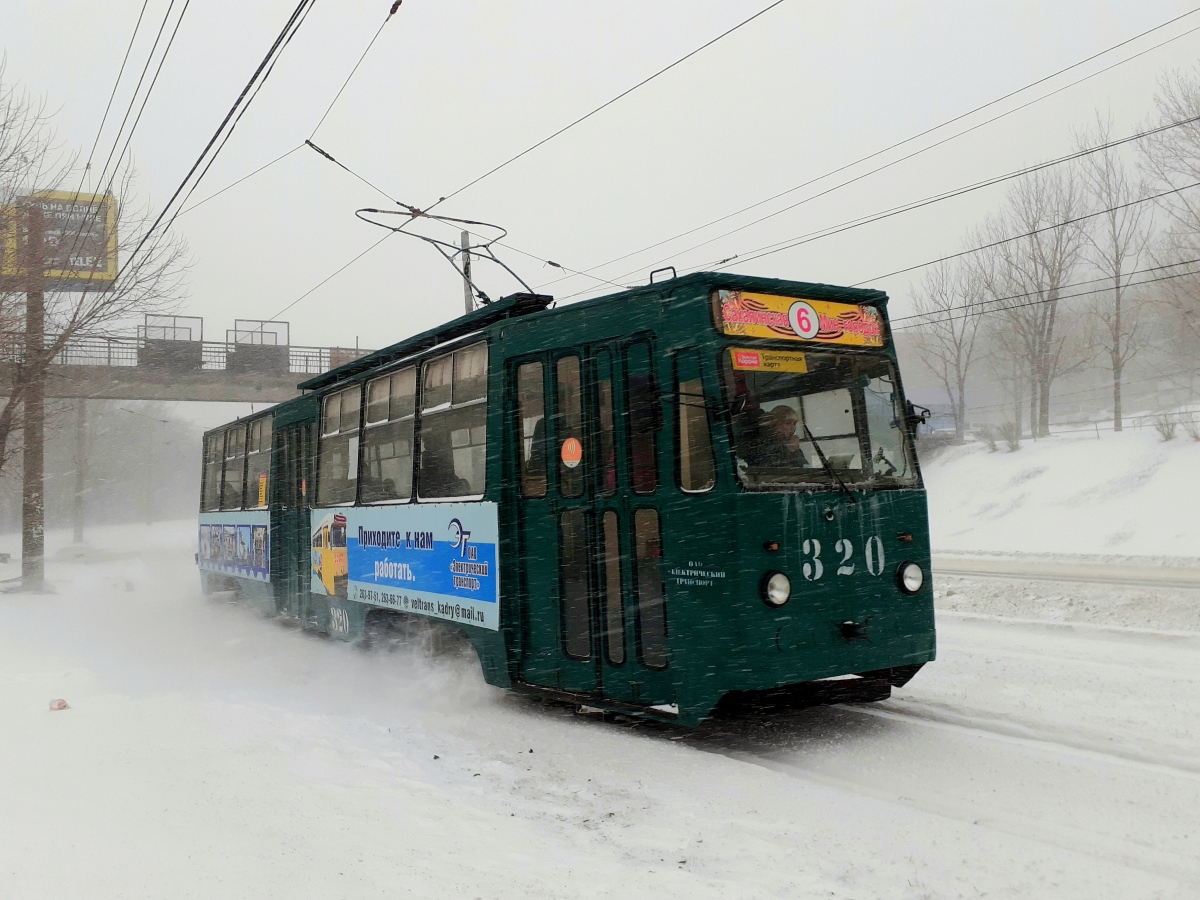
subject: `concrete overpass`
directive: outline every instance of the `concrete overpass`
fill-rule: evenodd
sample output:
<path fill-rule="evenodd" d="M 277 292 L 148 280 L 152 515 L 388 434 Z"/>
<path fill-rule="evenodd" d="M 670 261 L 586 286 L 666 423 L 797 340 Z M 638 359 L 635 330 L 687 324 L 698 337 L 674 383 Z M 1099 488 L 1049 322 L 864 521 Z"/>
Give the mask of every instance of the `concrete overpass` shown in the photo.
<path fill-rule="evenodd" d="M 355 348 L 292 346 L 287 343 L 287 323 L 255 323 L 255 327 L 229 330 L 226 341 L 199 340 L 200 328 L 183 325 L 146 324 L 133 336 L 85 336 L 73 339 L 55 359 L 46 376 L 45 397 L 53 398 L 136 400 L 207 401 L 278 403 L 299 395 L 298 383 L 367 354 L 370 350 Z M 10 393 L 19 355 L 0 352 L 0 396 Z M 175 322 L 199 322 L 172 317 L 154 317 Z M 263 326 L 284 326 L 273 331 L 264 330 Z"/>

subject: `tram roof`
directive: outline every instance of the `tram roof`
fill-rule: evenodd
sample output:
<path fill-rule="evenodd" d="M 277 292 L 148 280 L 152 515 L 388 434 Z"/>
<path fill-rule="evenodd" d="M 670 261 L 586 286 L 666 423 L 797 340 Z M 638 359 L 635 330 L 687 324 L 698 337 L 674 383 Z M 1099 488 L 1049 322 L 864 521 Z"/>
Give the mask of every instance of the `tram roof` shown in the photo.
<path fill-rule="evenodd" d="M 300 390 L 319 390 L 359 374 L 435 347 L 480 330 L 501 321 L 545 311 L 555 299 L 549 295 L 519 293 L 504 297 L 449 322 L 371 353 L 300 383 Z M 684 276 L 633 287 L 591 299 L 565 308 L 586 307 L 649 292 L 671 292 L 697 284 L 715 285 L 734 290 L 748 290 L 765 293 L 802 294 L 810 299 L 887 305 L 887 294 L 878 290 L 741 275 L 721 272 L 696 272 Z"/>

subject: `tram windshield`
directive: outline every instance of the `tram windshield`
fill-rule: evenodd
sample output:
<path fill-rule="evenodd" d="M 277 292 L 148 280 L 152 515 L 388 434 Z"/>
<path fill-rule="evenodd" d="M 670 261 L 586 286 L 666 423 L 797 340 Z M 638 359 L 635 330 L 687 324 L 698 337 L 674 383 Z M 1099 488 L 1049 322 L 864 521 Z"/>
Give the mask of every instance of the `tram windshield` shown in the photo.
<path fill-rule="evenodd" d="M 917 481 L 913 453 L 905 423 L 904 409 L 892 362 L 887 357 L 826 353 L 769 353 L 732 348 L 725 359 L 727 398 L 733 414 L 735 456 L 739 479 L 746 488 L 758 490 L 790 490 L 809 485 L 887 487 L 912 485 Z"/>

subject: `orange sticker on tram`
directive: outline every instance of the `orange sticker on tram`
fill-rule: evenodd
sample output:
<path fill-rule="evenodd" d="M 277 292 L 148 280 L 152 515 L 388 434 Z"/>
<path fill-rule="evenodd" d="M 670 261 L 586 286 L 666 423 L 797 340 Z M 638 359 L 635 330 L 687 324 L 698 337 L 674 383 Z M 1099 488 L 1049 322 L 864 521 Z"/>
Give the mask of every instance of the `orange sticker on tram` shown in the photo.
<path fill-rule="evenodd" d="M 730 348 L 733 369 L 741 371 L 761 371 L 799 373 L 807 373 L 807 362 L 804 352 L 787 352 L 752 350 L 741 348 Z"/>
<path fill-rule="evenodd" d="M 579 465 L 582 459 L 582 447 L 581 442 L 572 436 L 564 441 L 561 448 L 561 458 L 564 465 L 569 469 L 573 469 Z"/>

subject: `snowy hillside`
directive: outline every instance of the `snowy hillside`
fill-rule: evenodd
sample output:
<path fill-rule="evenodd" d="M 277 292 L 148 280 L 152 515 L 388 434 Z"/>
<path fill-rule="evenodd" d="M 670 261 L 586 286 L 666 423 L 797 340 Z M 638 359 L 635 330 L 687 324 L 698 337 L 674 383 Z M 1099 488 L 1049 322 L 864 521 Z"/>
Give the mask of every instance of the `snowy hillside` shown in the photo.
<path fill-rule="evenodd" d="M 932 536 L 934 551 L 1200 557 L 1200 443 L 1181 435 L 1166 443 L 1150 428 L 1119 433 L 1069 434 L 1036 441 L 1024 440 L 1016 452 L 1006 452 L 1002 442 L 995 453 L 978 441 L 943 450 L 923 465 L 929 496 Z"/>

